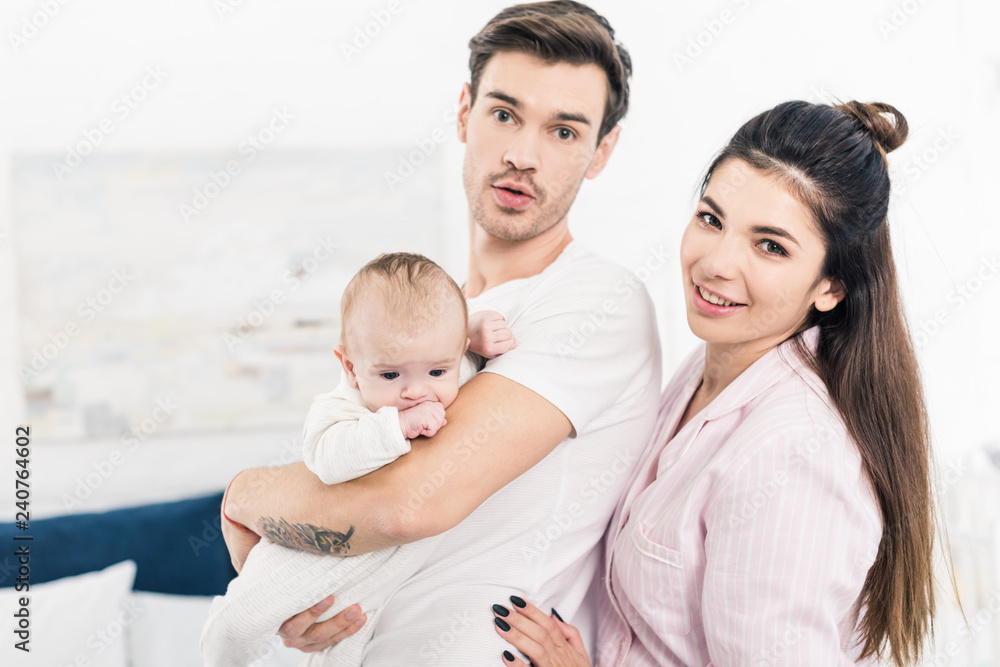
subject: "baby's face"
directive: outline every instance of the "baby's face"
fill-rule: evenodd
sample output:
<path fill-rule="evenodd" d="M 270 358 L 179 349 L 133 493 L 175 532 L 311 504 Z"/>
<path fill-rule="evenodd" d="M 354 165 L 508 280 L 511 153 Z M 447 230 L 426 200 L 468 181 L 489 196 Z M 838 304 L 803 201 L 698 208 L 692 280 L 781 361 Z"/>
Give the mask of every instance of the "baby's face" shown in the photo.
<path fill-rule="evenodd" d="M 355 341 L 353 337 L 350 361 L 353 365 L 353 384 L 359 389 L 369 409 L 375 411 L 382 407 L 391 406 L 404 410 L 423 402 L 436 401 L 448 408 L 458 394 L 460 366 L 468 341 L 464 327 L 457 327 L 451 322 L 437 322 L 417 334 L 396 330 L 391 327 L 365 326 L 359 328 Z"/>

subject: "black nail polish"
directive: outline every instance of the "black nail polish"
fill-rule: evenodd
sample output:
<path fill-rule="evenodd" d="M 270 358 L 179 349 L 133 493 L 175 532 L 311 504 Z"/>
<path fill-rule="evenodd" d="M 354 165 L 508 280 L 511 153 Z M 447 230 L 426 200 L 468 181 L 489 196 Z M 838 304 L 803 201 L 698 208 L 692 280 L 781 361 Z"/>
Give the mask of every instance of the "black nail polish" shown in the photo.
<path fill-rule="evenodd" d="M 526 602 L 518 596 L 511 595 L 510 599 L 513 604 L 519 608 L 526 608 Z"/>
<path fill-rule="evenodd" d="M 560 621 L 564 623 L 565 623 L 564 619 L 560 616 L 558 612 L 553 608 L 551 608 L 551 613 Z"/>
<path fill-rule="evenodd" d="M 502 619 L 497 617 L 494 620 L 496 625 L 503 631 L 510 631 L 510 625 Z"/>
<path fill-rule="evenodd" d="M 513 662 L 514 658 L 513 654 L 512 654 L 508 651 L 504 650 L 503 655 L 504 659 L 510 662 Z"/>
<path fill-rule="evenodd" d="M 495 613 L 503 617 L 507 617 L 509 615 L 510 611 L 506 608 L 498 604 L 493 604 L 492 608 Z"/>

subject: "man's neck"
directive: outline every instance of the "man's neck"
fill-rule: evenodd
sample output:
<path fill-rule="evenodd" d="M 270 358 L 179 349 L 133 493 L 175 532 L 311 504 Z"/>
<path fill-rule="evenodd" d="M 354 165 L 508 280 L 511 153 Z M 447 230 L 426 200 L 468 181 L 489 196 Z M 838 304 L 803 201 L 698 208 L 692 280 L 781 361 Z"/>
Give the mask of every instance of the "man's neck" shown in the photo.
<path fill-rule="evenodd" d="M 525 241 L 505 241 L 489 235 L 472 222 L 470 226 L 470 245 L 468 278 L 464 289 L 467 298 L 473 298 L 488 290 L 511 280 L 530 277 L 540 273 L 553 262 L 572 240 L 565 219 L 552 228 L 533 238 Z"/>

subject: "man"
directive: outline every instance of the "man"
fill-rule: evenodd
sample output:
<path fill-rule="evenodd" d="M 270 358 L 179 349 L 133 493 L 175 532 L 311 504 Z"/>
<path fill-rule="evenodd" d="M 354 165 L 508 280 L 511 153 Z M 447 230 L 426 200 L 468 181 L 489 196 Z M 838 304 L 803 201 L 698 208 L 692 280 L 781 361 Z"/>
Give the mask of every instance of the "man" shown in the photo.
<path fill-rule="evenodd" d="M 567 215 L 583 179 L 597 177 L 613 152 L 628 103 L 629 57 L 605 19 L 583 4 L 563 0 L 511 7 L 496 15 L 471 42 L 471 82 L 462 89 L 458 118 L 458 138 L 467 145 L 463 175 L 469 205 L 470 259 L 465 293 L 472 307 L 487 307 L 504 313 L 518 346 L 486 363 L 485 369 L 465 385 L 447 412 L 447 426 L 432 438 L 414 439 L 410 453 L 363 478 L 325 487 L 300 464 L 272 471 L 246 470 L 233 480 L 224 509 L 228 518 L 292 548 L 354 555 L 450 531 L 422 570 L 403 583 L 385 605 L 364 659 L 368 667 L 407 663 L 469 666 L 492 663 L 510 646 L 496 634 L 491 607 L 516 595 L 556 609 L 592 642 L 593 619 L 581 604 L 598 570 L 602 534 L 654 425 L 660 382 L 660 351 L 652 305 L 643 285 L 624 269 L 596 256 L 571 238 Z M 289 620 L 281 629 L 287 643 L 308 651 L 319 650 L 350 634 L 363 619 L 353 607 L 326 622 L 313 624 L 329 600 Z M 238 568 L 257 538 L 223 521 L 232 559 Z"/>

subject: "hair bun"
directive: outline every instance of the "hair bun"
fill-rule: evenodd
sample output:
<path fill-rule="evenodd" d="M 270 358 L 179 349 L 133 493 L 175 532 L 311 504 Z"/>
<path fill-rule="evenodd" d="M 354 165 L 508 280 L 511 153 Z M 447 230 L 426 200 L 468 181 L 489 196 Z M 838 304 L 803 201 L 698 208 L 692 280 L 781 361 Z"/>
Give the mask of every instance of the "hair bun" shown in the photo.
<path fill-rule="evenodd" d="M 877 102 L 865 103 L 850 101 L 843 104 L 833 105 L 839 110 L 860 122 L 886 154 L 893 151 L 904 143 L 908 135 L 908 125 L 906 119 L 900 111 L 889 104 Z"/>

